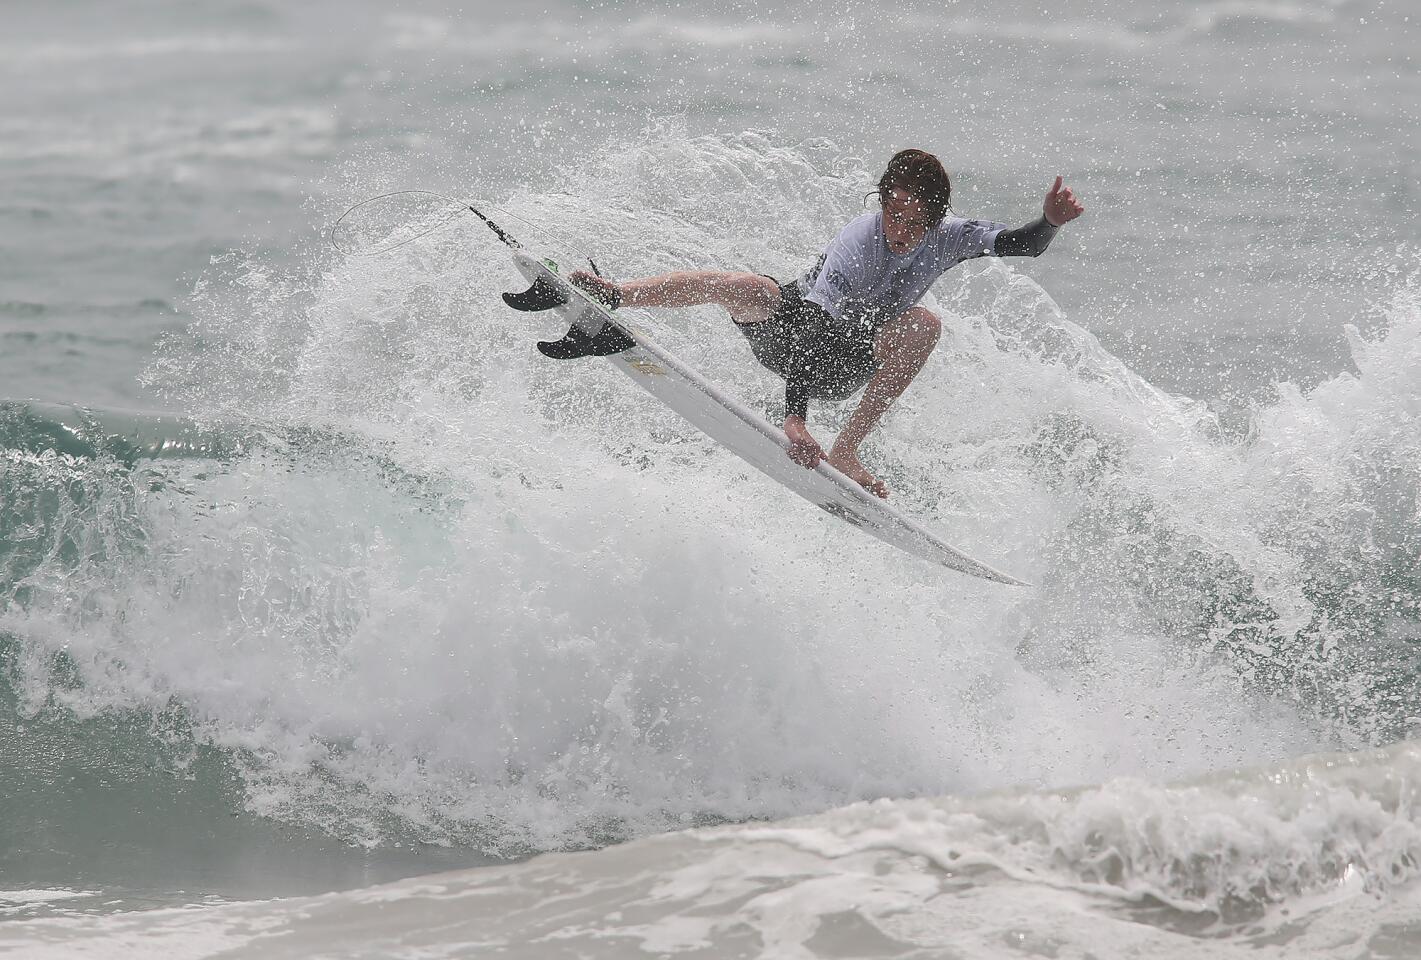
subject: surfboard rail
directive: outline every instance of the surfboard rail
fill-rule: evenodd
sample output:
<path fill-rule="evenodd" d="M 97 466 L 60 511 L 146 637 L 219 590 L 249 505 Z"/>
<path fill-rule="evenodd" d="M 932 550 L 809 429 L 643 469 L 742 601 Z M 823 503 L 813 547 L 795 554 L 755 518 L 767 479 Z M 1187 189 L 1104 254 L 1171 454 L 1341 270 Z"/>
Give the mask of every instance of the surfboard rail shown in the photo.
<path fill-rule="evenodd" d="M 834 516 L 907 553 L 958 572 L 1011 586 L 1031 585 L 968 555 L 923 525 L 871 493 L 823 460 L 812 471 L 788 458 L 789 441 L 783 431 L 660 346 L 650 335 L 599 303 L 560 275 L 555 261 L 534 256 L 523 249 L 512 249 L 513 264 L 554 312 L 585 337 L 597 337 L 609 324 L 634 344 L 630 348 L 604 357 L 626 376 L 715 441 L 781 485 Z"/>

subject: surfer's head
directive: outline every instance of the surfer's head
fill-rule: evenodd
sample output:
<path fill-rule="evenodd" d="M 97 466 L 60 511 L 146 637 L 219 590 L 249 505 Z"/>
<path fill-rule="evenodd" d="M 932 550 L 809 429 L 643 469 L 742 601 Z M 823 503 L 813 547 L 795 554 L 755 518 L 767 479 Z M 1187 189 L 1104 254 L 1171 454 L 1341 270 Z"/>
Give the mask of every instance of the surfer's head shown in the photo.
<path fill-rule="evenodd" d="M 934 226 L 941 222 L 950 206 L 951 188 L 949 176 L 940 161 L 934 155 L 918 149 L 910 148 L 899 151 L 892 157 L 878 183 L 879 200 L 887 216 L 899 222 L 920 222 L 924 228 Z"/>

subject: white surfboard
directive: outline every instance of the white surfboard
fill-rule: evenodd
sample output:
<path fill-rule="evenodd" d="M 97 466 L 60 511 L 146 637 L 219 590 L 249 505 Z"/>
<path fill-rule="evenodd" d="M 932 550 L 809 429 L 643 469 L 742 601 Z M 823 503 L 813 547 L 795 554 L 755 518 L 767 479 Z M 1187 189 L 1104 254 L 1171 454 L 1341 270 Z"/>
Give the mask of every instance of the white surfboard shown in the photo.
<path fill-rule="evenodd" d="M 791 460 L 787 454 L 790 445 L 786 434 L 675 357 L 619 313 L 615 314 L 563 278 L 552 259 L 539 259 L 520 249 L 512 250 L 514 265 L 532 284 L 545 283 L 544 291 L 555 291 L 560 304 L 549 308 L 568 324 L 593 337 L 611 323 L 635 342 L 632 348 L 604 357 L 625 375 L 714 440 L 769 477 L 820 508 L 884 542 L 923 559 L 963 573 L 1005 584 L 1027 586 L 1025 582 L 972 558 L 869 492 L 824 461 L 811 471 Z"/>

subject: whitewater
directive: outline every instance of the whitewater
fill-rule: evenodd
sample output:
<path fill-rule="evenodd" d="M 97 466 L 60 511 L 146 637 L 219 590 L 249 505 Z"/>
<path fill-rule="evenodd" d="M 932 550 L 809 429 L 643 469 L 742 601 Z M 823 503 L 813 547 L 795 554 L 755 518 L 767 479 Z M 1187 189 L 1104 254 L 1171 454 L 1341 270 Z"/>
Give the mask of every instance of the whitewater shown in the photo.
<path fill-rule="evenodd" d="M 982 18 L 922 5 L 883 15 L 847 4 L 843 30 L 792 6 L 750 18 L 734 6 L 560 5 L 539 22 L 498 9 L 352 7 L 347 21 L 255 4 L 128 3 L 121 37 L 56 21 L 35 4 L 4 70 L 67 81 L 7 101 L 0 171 L 12 188 L 0 227 L 11 270 L 0 308 L 0 952 L 17 956 L 1412 957 L 1421 947 L 1417 644 L 1421 627 L 1421 265 L 1415 254 L 1416 18 L 1382 3 L 1214 4 L 1166 15 L 1121 2 L 1042 25 L 1027 4 Z M 944 153 L 964 212 L 1024 223 L 1061 162 L 1091 210 L 1038 262 L 973 261 L 947 274 L 923 301 L 944 320 L 940 347 L 863 451 L 904 511 L 1036 586 L 1019 590 L 944 572 L 886 547 L 785 493 L 598 361 L 552 364 L 531 347 L 562 332 L 498 299 L 526 285 L 492 235 L 471 217 L 373 258 L 332 246 L 329 225 L 361 198 L 412 186 L 488 202 L 625 278 L 706 265 L 793 277 L 858 212 L 888 153 L 909 141 Z M 714 309 L 636 314 L 668 349 L 773 421 L 783 392 Z M 1080 104 L 1043 156 L 1032 111 L 1059 96 Z M 930 42 L 958 57 L 897 71 L 891 54 Z M 955 95 L 958 110 L 938 126 L 912 109 Z M 829 437 L 850 409 L 826 404 L 811 426 Z M 995 102 L 959 93 L 969 79 L 997 84 Z M 884 101 L 869 130 L 842 109 Z M 1337 63 L 1332 87 L 1311 66 L 1325 50 Z M 113 87 L 110 110 L 83 106 L 100 84 Z"/>

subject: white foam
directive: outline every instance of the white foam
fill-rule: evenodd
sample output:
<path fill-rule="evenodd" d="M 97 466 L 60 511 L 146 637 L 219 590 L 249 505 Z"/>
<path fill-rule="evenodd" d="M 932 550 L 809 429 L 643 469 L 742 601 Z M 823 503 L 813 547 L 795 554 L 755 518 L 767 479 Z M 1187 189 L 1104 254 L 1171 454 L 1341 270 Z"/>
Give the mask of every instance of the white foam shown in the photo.
<path fill-rule="evenodd" d="M 97 891 L 58 889 L 0 889 L 0 900 L 8 904 L 19 904 L 42 903 L 97 895 Z"/>
<path fill-rule="evenodd" d="M 1368 941 L 1402 955 L 1415 946 L 1416 873 L 1421 837 L 1415 815 L 1421 748 L 1408 744 L 1385 751 L 1342 757 L 1315 757 L 1278 767 L 1171 786 L 1119 781 L 1065 794 L 1016 793 L 968 799 L 878 801 L 771 825 L 746 825 L 660 836 L 590 853 L 545 855 L 523 864 L 454 872 L 322 897 L 104 917 L 14 923 L 0 929 L 0 947 L 24 948 L 29 956 L 118 956 L 231 957 L 496 955 L 533 958 L 558 951 L 591 958 L 691 953 L 710 958 L 941 955 L 985 958 L 1006 955 L 1086 956 L 1102 944 L 1159 958 L 1349 956 Z"/>
<path fill-rule="evenodd" d="M 905 506 L 972 551 L 1042 584 L 1028 593 L 943 576 L 793 502 L 599 364 L 550 365 L 529 345 L 554 333 L 541 318 L 510 314 L 495 297 L 518 280 L 484 229 L 473 222 L 370 261 L 317 260 L 308 276 L 234 256 L 216 265 L 197 295 L 191 340 L 172 344 L 152 370 L 178 403 L 212 417 L 247 418 L 274 441 L 230 466 L 171 465 L 160 489 L 55 463 L 44 490 L 91 482 L 98 491 L 62 515 L 95 559 L 75 569 L 57 561 L 36 572 L 26 605 L 6 610 L 3 627 L 25 638 L 22 680 L 42 703 L 53 654 L 62 648 L 84 683 L 57 693 L 73 710 L 183 708 L 200 738 L 223 747 L 243 771 L 249 807 L 365 844 L 412 837 L 503 852 L 605 842 L 715 818 L 784 817 L 867 798 L 1176 776 L 1281 758 L 1386 731 L 1394 715 L 1369 709 L 1368 667 L 1295 657 L 1319 611 L 1307 590 L 1323 574 L 1310 550 L 1247 447 L 1221 441 L 1208 410 L 1150 387 L 1059 312 L 1040 287 L 999 263 L 965 267 L 935 291 L 948 332 L 928 369 L 866 450 Z M 581 161 L 558 187 L 498 198 L 524 219 L 554 221 L 628 276 L 693 265 L 736 265 L 788 276 L 812 261 L 818 241 L 846 219 L 867 172 L 828 143 L 784 144 L 762 134 L 693 138 L 666 128 Z M 671 348 L 755 404 L 775 405 L 778 387 L 712 310 L 645 317 Z M 814 425 L 825 436 L 845 414 L 823 409 Z"/>
<path fill-rule="evenodd" d="M 42 915 L 62 915 L 68 912 L 81 913 L 88 904 L 83 902 L 101 895 L 99 891 L 86 890 L 34 888 L 30 889 L 0 889 L 0 917 L 7 920 Z"/>

